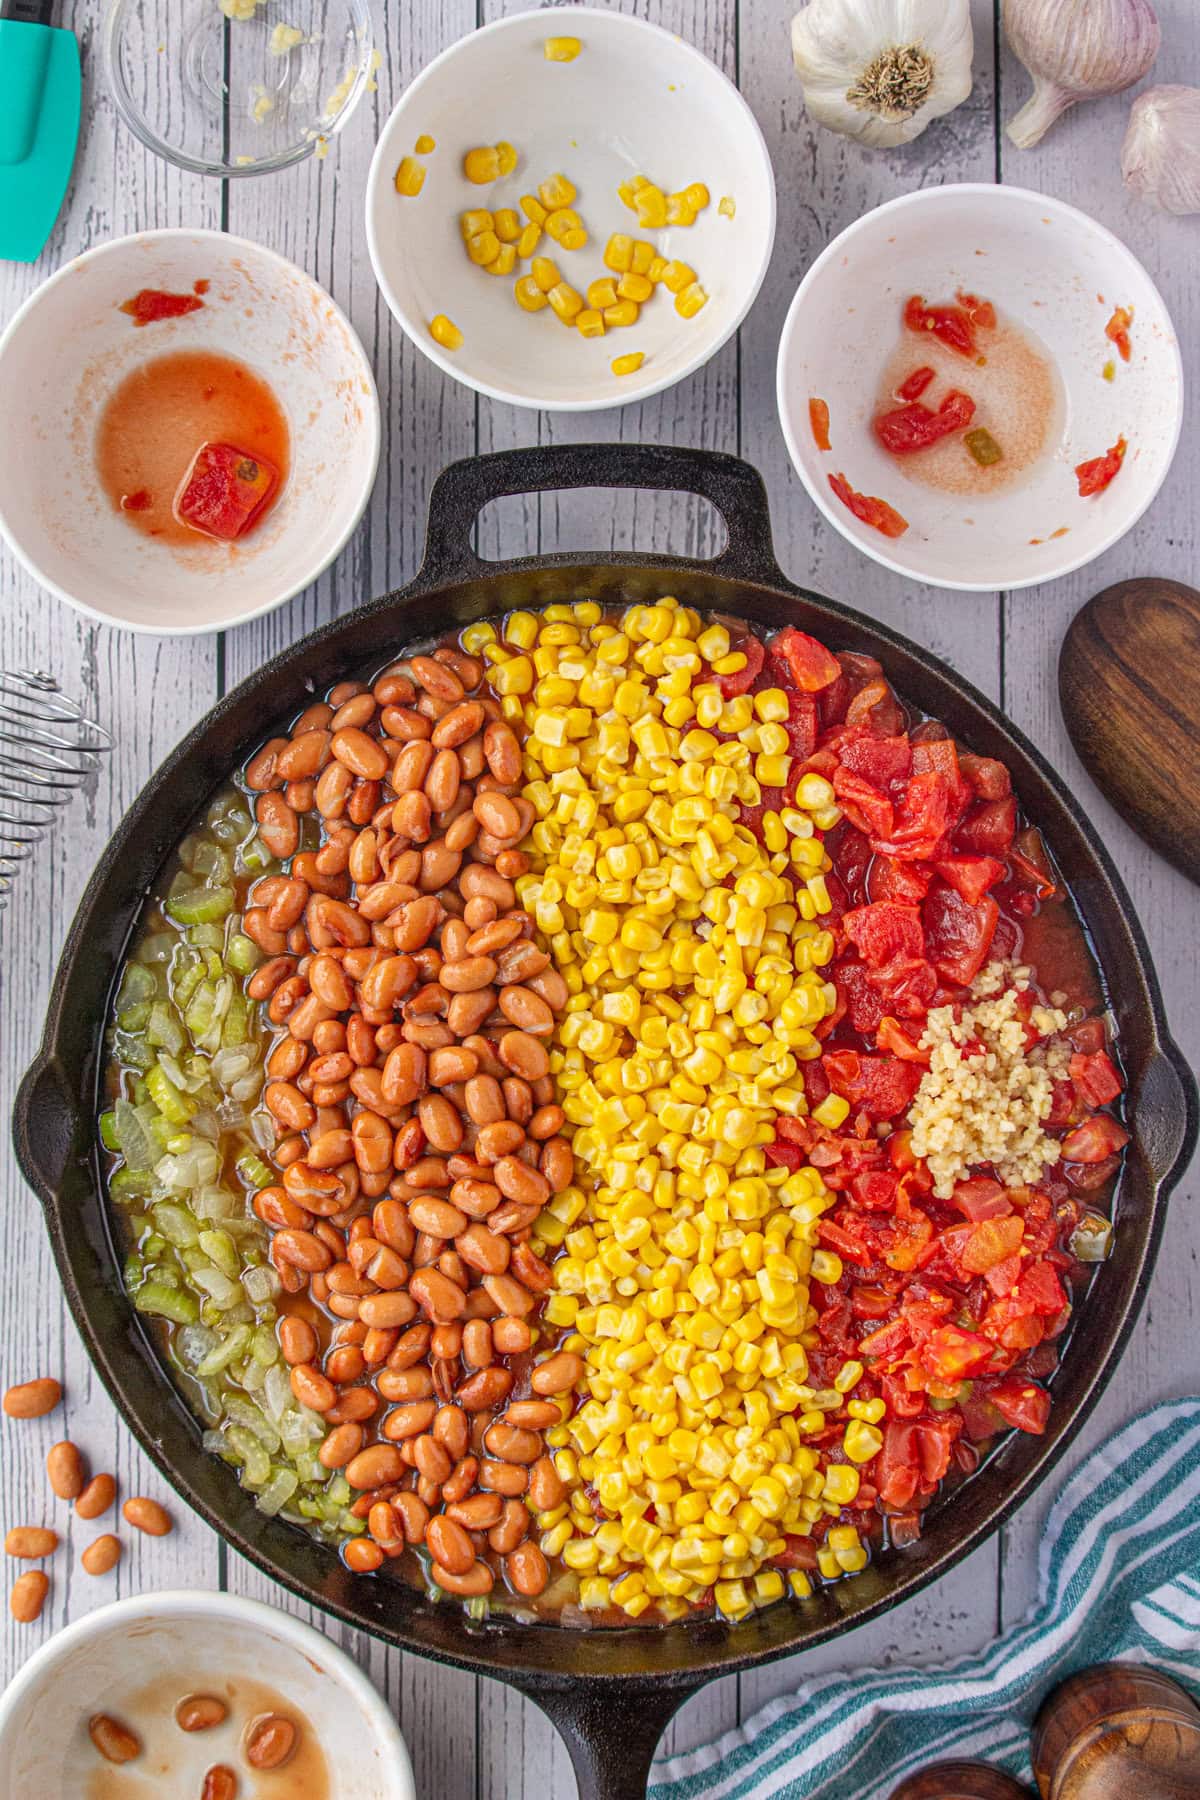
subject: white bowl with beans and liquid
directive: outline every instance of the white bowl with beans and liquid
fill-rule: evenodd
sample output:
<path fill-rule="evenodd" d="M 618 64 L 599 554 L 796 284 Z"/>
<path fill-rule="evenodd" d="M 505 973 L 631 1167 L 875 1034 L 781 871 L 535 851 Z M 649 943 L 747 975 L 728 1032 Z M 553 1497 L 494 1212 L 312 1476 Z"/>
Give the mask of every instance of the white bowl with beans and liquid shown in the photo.
<path fill-rule="evenodd" d="M 381 1800 L 415 1800 L 415 1786 L 405 1742 L 386 1703 L 348 1657 L 310 1627 L 270 1606 L 226 1594 L 180 1591 L 127 1599 L 102 1608 L 59 1632 L 31 1657 L 0 1699 L 0 1800 L 134 1800 L 134 1796 L 200 1796 L 207 1770 L 222 1763 L 238 1774 L 238 1793 L 251 1800 Z M 252 1720 L 275 1709 L 298 1727 L 295 1753 L 276 1770 L 256 1770 L 245 1760 L 246 1736 Z M 135 1760 L 118 1764 L 105 1760 L 91 1739 L 89 1721 L 104 1714 L 138 1735 L 143 1748 Z M 229 1708 L 226 1721 L 208 1730 L 183 1731 L 173 1718 L 177 1701 L 194 1694 L 216 1696 Z"/>

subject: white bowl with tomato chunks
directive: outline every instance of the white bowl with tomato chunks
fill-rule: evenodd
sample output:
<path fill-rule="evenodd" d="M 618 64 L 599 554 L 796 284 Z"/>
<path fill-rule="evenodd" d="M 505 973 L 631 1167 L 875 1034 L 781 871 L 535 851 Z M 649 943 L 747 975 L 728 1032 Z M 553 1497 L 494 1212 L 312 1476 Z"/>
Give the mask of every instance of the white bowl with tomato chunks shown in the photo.
<path fill-rule="evenodd" d="M 781 336 L 776 399 L 790 457 L 813 501 L 833 526 L 874 560 L 915 581 L 968 590 L 1010 589 L 1048 581 L 1092 561 L 1126 533 L 1152 502 L 1170 469 L 1183 419 L 1183 382 L 1179 345 L 1164 303 L 1144 268 L 1109 230 L 1071 206 L 1027 190 L 980 183 L 927 188 L 894 200 L 853 223 L 815 261 L 795 295 Z"/>

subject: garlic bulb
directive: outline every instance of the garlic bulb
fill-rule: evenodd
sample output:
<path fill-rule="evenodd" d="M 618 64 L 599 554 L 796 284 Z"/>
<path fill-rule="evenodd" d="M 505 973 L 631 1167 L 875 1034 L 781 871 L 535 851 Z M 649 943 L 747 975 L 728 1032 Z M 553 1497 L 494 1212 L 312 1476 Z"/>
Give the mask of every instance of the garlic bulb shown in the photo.
<path fill-rule="evenodd" d="M 792 20 L 793 56 L 809 114 L 819 123 L 878 149 L 915 140 L 932 120 L 958 106 L 971 93 L 973 38 L 968 0 L 810 0 Z"/>
<path fill-rule="evenodd" d="M 1149 0 L 1003 0 L 1003 19 L 1008 40 L 1015 54 L 1034 79 L 1034 94 L 1007 127 L 1008 136 L 1019 149 L 1034 146 L 1062 113 L 1080 100 L 1124 90 L 1147 74 L 1157 55 L 1161 36 L 1157 17 Z"/>
<path fill-rule="evenodd" d="M 1167 84 L 1147 90 L 1134 102 L 1121 156 L 1122 174 L 1130 190 L 1163 210 L 1177 214 L 1200 213 L 1200 89 Z"/>

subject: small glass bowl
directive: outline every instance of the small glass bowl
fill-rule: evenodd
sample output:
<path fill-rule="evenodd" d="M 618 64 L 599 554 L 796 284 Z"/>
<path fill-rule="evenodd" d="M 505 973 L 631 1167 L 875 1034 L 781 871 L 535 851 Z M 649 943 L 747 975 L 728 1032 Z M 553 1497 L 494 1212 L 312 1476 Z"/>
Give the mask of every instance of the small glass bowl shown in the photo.
<path fill-rule="evenodd" d="M 219 0 L 113 0 L 103 31 L 109 79 L 121 117 L 145 146 L 182 169 L 224 179 L 281 170 L 324 148 L 330 137 L 345 125 L 371 78 L 375 60 L 371 19 L 365 0 L 258 0 L 251 17 L 228 19 Z M 228 0 L 231 10 L 250 7 L 253 0 Z"/>

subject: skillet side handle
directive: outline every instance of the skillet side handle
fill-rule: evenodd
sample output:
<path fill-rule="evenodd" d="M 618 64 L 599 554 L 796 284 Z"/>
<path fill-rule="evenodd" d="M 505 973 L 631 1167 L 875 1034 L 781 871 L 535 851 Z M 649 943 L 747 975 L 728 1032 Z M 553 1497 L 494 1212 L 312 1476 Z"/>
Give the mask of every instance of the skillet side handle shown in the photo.
<path fill-rule="evenodd" d="M 549 1691 L 515 1678 L 515 1684 L 548 1715 L 568 1749 L 576 1775 L 579 1800 L 644 1800 L 648 1787 L 650 1767 L 662 1735 L 676 1711 L 704 1685 L 704 1677 L 683 1682 L 620 1680 L 610 1688 L 582 1680 L 568 1689 Z"/>
<path fill-rule="evenodd" d="M 80 1120 L 59 1069 L 52 1060 L 40 1055 L 27 1071 L 19 1087 L 13 1114 L 13 1145 L 24 1178 L 45 1207 L 56 1198 L 75 1148 Z"/>
<path fill-rule="evenodd" d="M 1146 1068 L 1133 1099 L 1133 1123 L 1144 1156 L 1155 1181 L 1169 1190 L 1183 1175 L 1195 1151 L 1200 1123 L 1200 1104 L 1195 1077 L 1174 1041 L 1167 1039 Z"/>
<path fill-rule="evenodd" d="M 471 533 L 482 507 L 501 497 L 594 487 L 689 492 L 706 499 L 723 517 L 729 539 L 721 555 L 699 566 L 726 577 L 775 586 L 786 584 L 774 556 L 767 493 L 758 472 L 741 459 L 719 452 L 668 446 L 612 444 L 519 447 L 450 464 L 436 479 L 430 496 L 425 555 L 415 586 L 431 590 L 481 576 L 503 566 L 481 560 L 471 548 Z"/>

